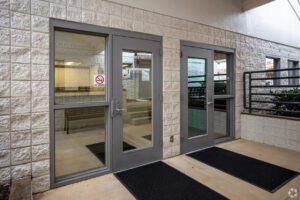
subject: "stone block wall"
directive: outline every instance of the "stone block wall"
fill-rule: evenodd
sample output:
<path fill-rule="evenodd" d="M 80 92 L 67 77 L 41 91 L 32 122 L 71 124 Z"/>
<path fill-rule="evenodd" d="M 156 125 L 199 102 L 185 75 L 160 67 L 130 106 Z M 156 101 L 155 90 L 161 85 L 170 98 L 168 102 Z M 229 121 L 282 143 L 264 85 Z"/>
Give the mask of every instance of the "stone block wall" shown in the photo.
<path fill-rule="evenodd" d="M 49 170 L 49 18 L 54 18 L 145 33 L 163 36 L 163 158 L 174 156 L 180 154 L 180 40 L 186 40 L 232 48 L 236 49 L 235 66 L 235 92 L 236 137 L 240 138 L 241 126 L 241 112 L 243 108 L 243 90 L 242 75 L 243 71 L 264 69 L 265 61 L 265 56 L 270 55 L 281 57 L 281 66 L 285 67 L 288 59 L 292 58 L 300 60 L 300 49 L 279 44 L 192 22 L 135 8 L 100 0 L 0 0 L 0 181 L 3 182 L 29 175 L 33 176 L 33 193 L 49 190 L 50 175 Z M 169 139 L 170 135 L 174 136 L 174 142 L 170 144 Z"/>
<path fill-rule="evenodd" d="M 262 116 L 247 114 L 241 114 L 242 124 L 242 128 L 241 137 L 245 139 L 254 141 L 283 148 L 292 150 L 300 152 L 300 120 L 296 120 L 278 117 Z"/>

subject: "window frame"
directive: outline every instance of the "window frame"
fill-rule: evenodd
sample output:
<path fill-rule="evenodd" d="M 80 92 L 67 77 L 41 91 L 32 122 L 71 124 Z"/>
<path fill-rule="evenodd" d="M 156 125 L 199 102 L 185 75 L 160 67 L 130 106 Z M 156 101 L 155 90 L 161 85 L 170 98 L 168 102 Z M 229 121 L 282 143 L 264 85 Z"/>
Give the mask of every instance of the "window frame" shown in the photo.
<path fill-rule="evenodd" d="M 287 67 L 290 69 L 291 68 L 299 68 L 299 61 L 291 59 L 288 59 L 287 63 Z M 300 83 L 300 78 L 295 78 L 297 79 L 292 78 L 294 79 L 288 79 L 288 84 L 291 85 L 299 85 Z M 300 76 L 300 70 L 291 70 L 288 75 L 289 77 L 292 76 Z M 292 63 L 292 66 L 290 66 L 290 63 Z"/>

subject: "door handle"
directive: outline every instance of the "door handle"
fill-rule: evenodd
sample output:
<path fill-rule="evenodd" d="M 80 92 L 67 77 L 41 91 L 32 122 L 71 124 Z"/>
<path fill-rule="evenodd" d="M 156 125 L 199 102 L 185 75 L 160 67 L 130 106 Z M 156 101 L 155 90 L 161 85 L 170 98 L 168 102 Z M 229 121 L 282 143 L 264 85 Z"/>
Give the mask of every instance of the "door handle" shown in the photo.
<path fill-rule="evenodd" d="M 212 102 L 207 102 L 207 105 L 212 105 L 214 103 Z"/>
<path fill-rule="evenodd" d="M 121 105 L 120 102 L 118 100 L 114 99 L 111 101 L 111 111 L 112 117 L 115 117 L 117 115 L 121 115 L 124 113 L 122 112 L 126 110 L 121 108 L 120 109 Z"/>

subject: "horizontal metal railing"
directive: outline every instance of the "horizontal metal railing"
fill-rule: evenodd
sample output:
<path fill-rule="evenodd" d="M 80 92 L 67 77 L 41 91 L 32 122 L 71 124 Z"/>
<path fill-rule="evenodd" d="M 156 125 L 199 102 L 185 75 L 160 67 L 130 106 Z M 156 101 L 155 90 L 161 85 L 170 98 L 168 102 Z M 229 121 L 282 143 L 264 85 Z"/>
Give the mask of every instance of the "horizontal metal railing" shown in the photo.
<path fill-rule="evenodd" d="M 300 68 L 290 68 L 282 69 L 270 70 L 248 71 L 243 73 L 244 108 L 250 112 L 266 112 L 270 114 L 282 115 L 287 116 L 300 117 Z"/>

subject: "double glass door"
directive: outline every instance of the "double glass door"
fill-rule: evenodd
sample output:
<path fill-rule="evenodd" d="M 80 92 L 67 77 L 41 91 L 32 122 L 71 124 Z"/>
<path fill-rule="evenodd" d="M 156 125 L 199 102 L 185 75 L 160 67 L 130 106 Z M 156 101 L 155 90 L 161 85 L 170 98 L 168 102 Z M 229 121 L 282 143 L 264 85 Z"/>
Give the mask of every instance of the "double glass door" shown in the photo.
<path fill-rule="evenodd" d="M 83 26 L 81 30 L 72 31 L 72 22 L 68 29 L 64 28 L 65 23 L 53 22 L 51 42 L 53 53 L 51 57 L 50 83 L 51 125 L 51 182 L 54 187 L 101 174 L 107 172 L 113 172 L 126 169 L 158 160 L 162 157 L 161 148 L 162 118 L 161 85 L 162 81 L 160 49 L 162 40 L 158 37 L 141 35 L 124 32 L 119 32 L 115 30 L 92 27 L 90 32 L 85 32 L 91 27 Z M 44 130 L 41 130 L 35 134 L 42 135 Z M 75 23 L 74 28 L 79 28 Z"/>
<path fill-rule="evenodd" d="M 190 45 L 182 45 L 181 50 L 182 54 L 181 61 L 181 152 L 184 153 L 193 151 L 211 146 L 217 142 L 229 139 L 233 134 L 233 109 L 232 66 L 232 52 L 217 51 L 217 50 L 206 48 L 202 48 Z"/>

